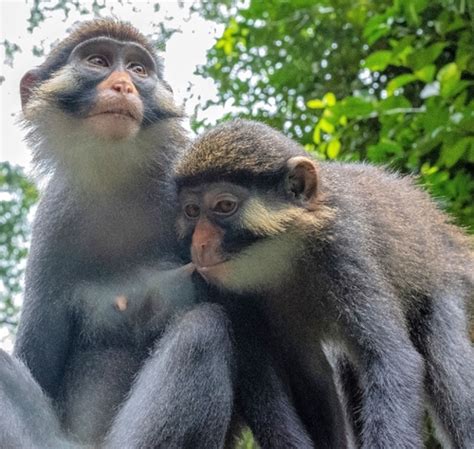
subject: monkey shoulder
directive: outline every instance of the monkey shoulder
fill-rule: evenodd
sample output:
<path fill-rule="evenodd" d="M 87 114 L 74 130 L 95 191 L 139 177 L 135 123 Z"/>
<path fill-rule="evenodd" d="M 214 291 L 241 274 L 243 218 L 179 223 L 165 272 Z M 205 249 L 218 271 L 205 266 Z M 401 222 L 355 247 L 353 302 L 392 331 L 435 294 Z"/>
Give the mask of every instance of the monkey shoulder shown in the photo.
<path fill-rule="evenodd" d="M 379 167 L 363 163 L 323 163 L 321 167 L 321 182 L 323 191 L 338 202 L 340 206 L 350 208 L 351 213 L 358 215 L 358 213 L 366 218 L 386 218 L 386 228 L 390 229 L 391 225 L 402 225 L 409 229 L 414 226 L 419 227 L 429 226 L 434 229 L 437 225 L 443 227 L 451 221 L 447 214 L 442 212 L 439 206 L 421 186 L 416 185 L 413 176 L 402 175 L 385 167 Z"/>
<path fill-rule="evenodd" d="M 472 265 L 472 244 L 462 230 L 452 224 L 449 216 L 441 210 L 428 193 L 414 183 L 414 179 L 389 170 L 385 168 L 364 164 L 324 163 L 321 167 L 321 184 L 328 201 L 336 212 L 331 231 L 335 239 L 331 250 L 344 255 L 339 259 L 355 260 L 373 275 L 378 272 L 382 276 L 387 277 L 400 288 L 405 288 L 408 284 L 415 285 L 426 291 L 449 277 L 449 272 L 456 272 L 462 278 Z"/>

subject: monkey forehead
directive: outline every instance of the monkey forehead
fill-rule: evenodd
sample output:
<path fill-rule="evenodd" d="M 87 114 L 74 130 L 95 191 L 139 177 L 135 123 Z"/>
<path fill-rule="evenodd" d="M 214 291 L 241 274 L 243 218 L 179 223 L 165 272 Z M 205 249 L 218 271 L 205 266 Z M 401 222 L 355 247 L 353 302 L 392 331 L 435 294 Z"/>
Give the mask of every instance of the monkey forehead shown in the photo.
<path fill-rule="evenodd" d="M 176 168 L 177 181 L 199 177 L 208 177 L 217 178 L 221 176 L 227 178 L 237 175 L 241 178 L 276 174 L 284 170 L 287 160 L 294 156 L 300 155 L 309 156 L 301 146 L 274 129 L 262 123 L 244 120 L 234 120 L 220 125 L 206 132 L 195 141 Z"/>
<path fill-rule="evenodd" d="M 74 59 L 75 56 L 92 46 L 95 48 L 103 48 L 102 45 L 113 45 L 118 52 L 122 52 L 127 51 L 131 54 L 138 55 L 143 58 L 145 57 L 147 64 L 157 70 L 155 59 L 152 54 L 150 54 L 148 50 L 136 42 L 128 41 L 120 41 L 114 38 L 104 36 L 100 36 L 85 40 L 75 47 L 69 56 L 68 60 Z"/>
<path fill-rule="evenodd" d="M 156 49 L 148 39 L 134 27 L 129 23 L 120 21 L 111 18 L 97 19 L 80 23 L 76 29 L 65 39 L 51 51 L 45 62 L 40 67 L 45 74 L 48 74 L 55 71 L 65 64 L 70 54 L 76 46 L 82 42 L 93 38 L 102 37 L 108 37 L 123 42 L 134 42 L 140 45 L 147 50 L 155 62 L 158 76 L 162 78 L 163 72 L 163 63 L 161 58 L 157 56 Z"/>

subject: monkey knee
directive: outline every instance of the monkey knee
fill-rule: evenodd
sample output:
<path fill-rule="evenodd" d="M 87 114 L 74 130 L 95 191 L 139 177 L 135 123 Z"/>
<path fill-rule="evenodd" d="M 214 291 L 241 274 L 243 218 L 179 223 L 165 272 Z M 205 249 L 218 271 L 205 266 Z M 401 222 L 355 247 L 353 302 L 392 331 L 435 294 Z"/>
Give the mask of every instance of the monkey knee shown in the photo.
<path fill-rule="evenodd" d="M 39 387 L 36 386 L 27 368 L 20 360 L 0 349 L 0 381 L 6 382 L 10 385 L 16 385 L 18 390 L 19 391 L 28 390 L 31 383 L 39 392 Z"/>
<path fill-rule="evenodd" d="M 163 337 L 157 344 L 157 351 L 163 350 L 164 347 L 179 346 L 179 350 L 195 351 L 220 350 L 230 352 L 232 349 L 231 339 L 232 340 L 230 323 L 225 312 L 222 307 L 216 304 L 205 303 L 197 306 L 179 317 L 169 325 Z"/>
<path fill-rule="evenodd" d="M 181 320 L 187 324 L 193 324 L 197 328 L 202 327 L 206 327 L 209 325 L 222 328 L 227 329 L 229 325 L 227 315 L 223 307 L 217 304 L 209 303 L 202 303 L 187 312 L 183 315 Z"/>
<path fill-rule="evenodd" d="M 160 346 L 169 345 L 167 341 L 171 340 L 171 344 L 178 346 L 180 353 L 189 355 L 194 354 L 197 356 L 223 357 L 230 360 L 232 349 L 232 339 L 230 322 L 225 312 L 221 306 L 214 304 L 207 303 L 202 304 L 187 312 L 171 325 L 162 341 Z"/>
<path fill-rule="evenodd" d="M 198 306 L 184 315 L 178 325 L 181 330 L 181 336 L 185 339 L 190 339 L 190 342 L 194 342 L 210 347 L 217 346 L 230 346 L 231 338 L 231 329 L 230 322 L 223 308 L 216 304 L 205 303 Z"/>

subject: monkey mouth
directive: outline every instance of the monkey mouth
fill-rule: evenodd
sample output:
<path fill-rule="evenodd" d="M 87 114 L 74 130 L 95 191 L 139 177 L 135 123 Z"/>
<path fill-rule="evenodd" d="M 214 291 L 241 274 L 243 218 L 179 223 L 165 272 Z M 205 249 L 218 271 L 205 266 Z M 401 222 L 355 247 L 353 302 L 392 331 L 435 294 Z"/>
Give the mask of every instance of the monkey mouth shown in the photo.
<path fill-rule="evenodd" d="M 104 116 L 102 117 L 112 117 L 120 119 L 133 120 L 137 122 L 141 122 L 143 115 L 143 106 L 140 100 L 135 97 L 126 97 L 118 95 L 103 95 L 98 98 L 94 108 L 90 112 L 88 118 Z"/>
<path fill-rule="evenodd" d="M 130 111 L 129 110 L 121 109 L 109 109 L 111 110 L 106 110 L 98 112 L 96 112 L 88 116 L 88 118 L 90 118 L 100 116 L 112 115 L 117 117 L 118 118 L 124 118 L 131 119 L 139 122 L 139 118 Z"/>
<path fill-rule="evenodd" d="M 211 264 L 205 265 L 200 265 L 195 262 L 194 265 L 196 270 L 200 275 L 207 283 L 214 284 L 218 283 L 222 278 L 226 276 L 228 269 L 228 265 L 227 263 L 229 259 L 224 259 Z"/>
<path fill-rule="evenodd" d="M 197 251 L 192 247 L 191 253 L 192 259 L 192 263 L 197 271 L 208 271 L 228 261 L 230 259 L 225 257 L 221 254 L 217 254 L 213 252 L 207 252 Z"/>
<path fill-rule="evenodd" d="M 227 262 L 227 260 L 223 260 L 213 263 L 214 264 L 200 265 L 194 262 L 195 269 L 198 271 L 207 271 L 211 270 L 216 267 L 223 264 L 223 263 Z"/>

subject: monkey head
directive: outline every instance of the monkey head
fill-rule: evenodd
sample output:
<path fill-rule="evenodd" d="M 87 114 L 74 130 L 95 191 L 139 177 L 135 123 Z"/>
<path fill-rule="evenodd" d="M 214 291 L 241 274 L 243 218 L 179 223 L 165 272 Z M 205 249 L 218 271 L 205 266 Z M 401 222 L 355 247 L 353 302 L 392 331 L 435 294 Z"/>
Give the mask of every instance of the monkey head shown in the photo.
<path fill-rule="evenodd" d="M 25 123 L 29 130 L 28 138 L 34 150 L 35 159 L 40 165 L 67 165 L 75 171 L 88 170 L 95 165 L 109 166 L 120 159 L 130 162 L 140 162 L 159 141 L 164 139 L 162 122 L 166 119 L 182 117 L 182 109 L 175 105 L 171 89 L 163 79 L 163 66 L 152 46 L 142 34 L 128 24 L 108 19 L 84 22 L 54 49 L 43 64 L 25 74 L 21 81 L 20 90 Z"/>
<path fill-rule="evenodd" d="M 206 133 L 196 141 L 177 167 L 177 184 L 179 192 L 180 212 L 177 224 L 179 237 L 191 248 L 191 257 L 199 273 L 209 282 L 234 291 L 254 291 L 277 286 L 283 275 L 287 272 L 308 235 L 324 226 L 331 215 L 331 210 L 325 203 L 320 187 L 317 164 L 297 144 L 266 125 L 245 121 L 233 121 L 217 127 Z"/>

